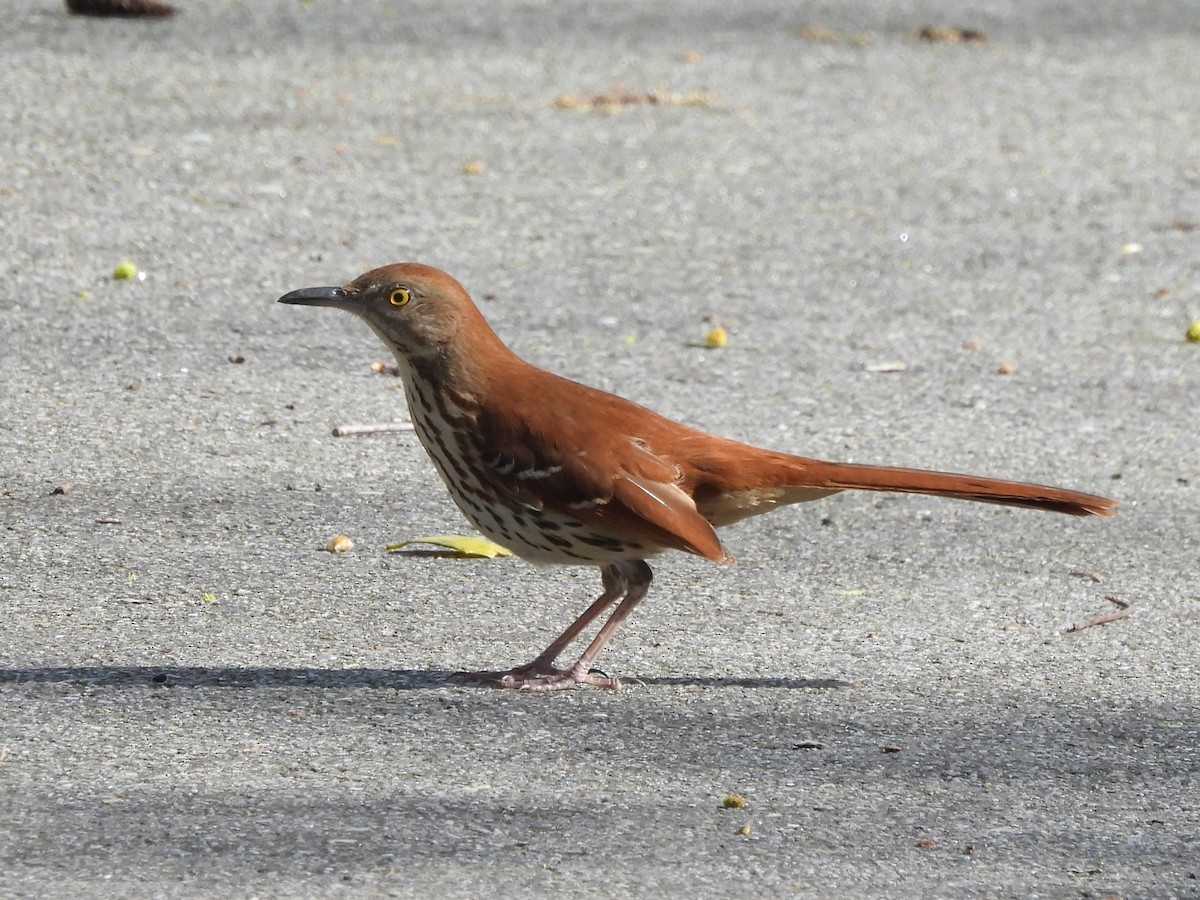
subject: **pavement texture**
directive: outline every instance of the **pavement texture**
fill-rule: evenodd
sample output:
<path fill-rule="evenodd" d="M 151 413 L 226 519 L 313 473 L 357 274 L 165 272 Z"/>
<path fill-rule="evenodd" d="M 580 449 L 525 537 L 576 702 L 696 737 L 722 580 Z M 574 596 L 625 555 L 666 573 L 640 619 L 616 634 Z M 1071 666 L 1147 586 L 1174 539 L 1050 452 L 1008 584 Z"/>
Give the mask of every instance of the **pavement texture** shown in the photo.
<path fill-rule="evenodd" d="M 2 897 L 625 897 L 1200 897 L 1199 347 L 1183 338 L 1200 309 L 1199 31 L 1191 2 L 622 3 L 185 0 L 170 21 L 82 20 L 49 0 L 0 0 L 0 261 L 0 836 Z M 540 696 L 459 685 L 451 672 L 527 661 L 599 592 L 596 571 L 385 553 L 391 541 L 465 528 L 412 434 L 333 438 L 333 426 L 406 419 L 397 379 L 370 370 L 383 348 L 351 317 L 275 304 L 280 294 L 405 259 L 438 265 L 466 283 L 502 337 L 530 360 L 715 432 L 812 456 L 966 471 L 1061 484 L 1119 498 L 1116 520 L 1085 520 L 924 498 L 845 494 L 746 523 L 723 534 L 739 565 L 664 556 L 649 599 L 599 661 L 606 671 L 640 680 L 619 693 L 585 690 Z M 979 28 L 987 41 L 923 42 L 925 24 Z M 713 318 L 731 332 L 724 350 L 696 347 Z M 351 554 L 322 552 L 338 532 L 355 540 Z M 1126 603 L 1129 616 L 1069 633 Z M 123 259 L 144 277 L 111 279 Z"/>

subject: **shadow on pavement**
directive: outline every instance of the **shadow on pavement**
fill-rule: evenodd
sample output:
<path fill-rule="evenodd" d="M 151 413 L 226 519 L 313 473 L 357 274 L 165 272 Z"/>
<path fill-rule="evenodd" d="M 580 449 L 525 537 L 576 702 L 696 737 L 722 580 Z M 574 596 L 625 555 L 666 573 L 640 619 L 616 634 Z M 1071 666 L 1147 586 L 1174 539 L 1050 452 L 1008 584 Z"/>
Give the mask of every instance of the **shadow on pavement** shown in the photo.
<path fill-rule="evenodd" d="M 424 690 L 471 683 L 455 671 L 435 669 L 419 670 L 365 668 L 333 669 L 272 667 L 97 666 L 0 668 L 0 684 L 54 683 L 102 686 L 139 686 L 252 688 L 265 687 L 391 688 L 406 690 Z M 720 688 L 837 689 L 851 687 L 849 682 L 835 679 L 772 677 L 686 676 L 623 678 L 627 686 L 694 686 Z"/>

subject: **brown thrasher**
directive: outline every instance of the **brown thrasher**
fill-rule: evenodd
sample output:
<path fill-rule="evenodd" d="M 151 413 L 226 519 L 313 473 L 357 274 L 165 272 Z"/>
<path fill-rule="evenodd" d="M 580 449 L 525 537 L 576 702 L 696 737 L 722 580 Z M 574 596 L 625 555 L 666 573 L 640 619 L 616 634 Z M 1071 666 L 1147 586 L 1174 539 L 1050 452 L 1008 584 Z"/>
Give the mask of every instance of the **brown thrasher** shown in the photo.
<path fill-rule="evenodd" d="M 967 475 L 816 460 L 758 448 L 686 427 L 625 399 L 554 375 L 519 358 L 499 340 L 462 286 L 444 272 L 421 264 L 396 264 L 371 271 L 342 287 L 307 288 L 286 294 L 279 302 L 344 309 L 362 318 L 395 355 L 416 432 L 460 510 L 486 536 L 532 562 L 600 566 L 604 593 L 532 662 L 505 672 L 471 672 L 471 677 L 505 686 L 549 690 L 581 683 L 616 688 L 620 682 L 590 669 L 595 657 L 646 594 L 653 575 L 646 558 L 672 548 L 724 563 L 733 561 L 713 529 L 789 504 L 814 500 L 847 489 L 919 493 L 1055 511 L 1073 515 L 1114 515 L 1114 500 L 1065 489 Z M 572 667 L 556 669 L 555 660 L 603 611 L 616 602 L 617 607 Z"/>

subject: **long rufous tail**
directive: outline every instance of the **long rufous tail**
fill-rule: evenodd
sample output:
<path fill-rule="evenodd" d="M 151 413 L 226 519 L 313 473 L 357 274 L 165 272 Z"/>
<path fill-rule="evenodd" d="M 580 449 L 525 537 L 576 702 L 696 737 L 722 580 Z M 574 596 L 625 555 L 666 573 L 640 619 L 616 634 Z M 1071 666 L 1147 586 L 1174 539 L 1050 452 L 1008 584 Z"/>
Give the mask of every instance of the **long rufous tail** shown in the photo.
<path fill-rule="evenodd" d="M 802 487 L 835 490 L 858 490 L 914 493 L 1045 510 L 1080 516 L 1094 515 L 1108 517 L 1115 515 L 1116 501 L 1099 496 L 1057 487 L 961 474 L 893 467 L 805 460 L 802 473 Z"/>

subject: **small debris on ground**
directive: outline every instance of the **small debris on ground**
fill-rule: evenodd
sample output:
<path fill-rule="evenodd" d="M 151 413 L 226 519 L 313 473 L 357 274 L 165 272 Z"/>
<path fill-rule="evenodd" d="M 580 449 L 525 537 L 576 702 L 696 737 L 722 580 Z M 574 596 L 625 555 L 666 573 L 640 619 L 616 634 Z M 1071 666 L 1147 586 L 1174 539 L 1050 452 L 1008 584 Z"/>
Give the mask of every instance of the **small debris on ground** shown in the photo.
<path fill-rule="evenodd" d="M 936 26 L 928 25 L 923 27 L 918 31 L 917 36 L 921 41 L 933 43 L 953 43 L 984 42 L 988 40 L 986 33 L 979 29 L 950 26 Z"/>
<path fill-rule="evenodd" d="M 863 46 L 873 43 L 875 39 L 874 33 L 868 30 L 846 32 L 820 25 L 814 24 L 795 29 L 792 33 L 800 39 L 816 43 L 839 44 L 847 44 L 857 46 Z"/>
<path fill-rule="evenodd" d="M 344 553 L 354 550 L 354 543 L 349 537 L 343 534 L 338 534 L 331 538 L 324 549 L 330 553 Z"/>
<path fill-rule="evenodd" d="M 174 15 L 177 11 L 173 6 L 154 0 L 66 0 L 66 7 L 71 14 L 101 17 L 141 17 L 162 18 Z"/>
<path fill-rule="evenodd" d="M 1132 614 L 1131 604 L 1114 596 L 1110 595 L 1104 598 L 1118 608 L 1113 611 L 1102 614 L 1092 618 L 1075 623 L 1065 629 L 1065 633 L 1074 633 L 1089 628 L 1111 623 L 1127 617 Z"/>
<path fill-rule="evenodd" d="M 688 106 L 709 106 L 713 99 L 713 93 L 706 91 L 672 93 L 652 91 L 640 91 L 620 86 L 614 86 L 607 91 L 595 94 L 560 94 L 554 101 L 555 106 L 562 109 L 601 109 L 609 111 L 619 111 L 626 107 L 651 105 Z"/>

